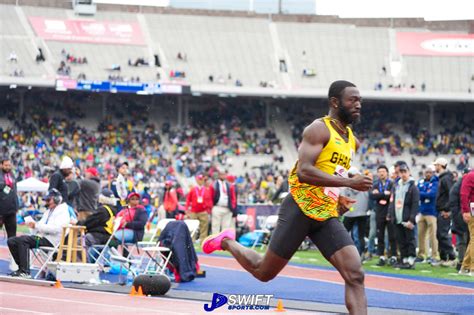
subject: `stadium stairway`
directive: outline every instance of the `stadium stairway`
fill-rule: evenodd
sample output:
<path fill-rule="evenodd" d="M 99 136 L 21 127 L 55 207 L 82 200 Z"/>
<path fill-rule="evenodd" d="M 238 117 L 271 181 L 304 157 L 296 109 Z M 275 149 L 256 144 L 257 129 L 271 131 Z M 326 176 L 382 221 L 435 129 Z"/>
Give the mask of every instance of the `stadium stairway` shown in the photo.
<path fill-rule="evenodd" d="M 277 108 L 273 108 L 272 112 L 271 117 L 272 126 L 275 131 L 277 138 L 280 139 L 280 143 L 282 147 L 281 152 L 278 154 L 284 157 L 283 167 L 288 170 L 290 170 L 297 159 L 298 155 L 297 151 L 295 147 L 290 126 L 288 122 L 286 121 L 284 113 L 279 111 Z"/>

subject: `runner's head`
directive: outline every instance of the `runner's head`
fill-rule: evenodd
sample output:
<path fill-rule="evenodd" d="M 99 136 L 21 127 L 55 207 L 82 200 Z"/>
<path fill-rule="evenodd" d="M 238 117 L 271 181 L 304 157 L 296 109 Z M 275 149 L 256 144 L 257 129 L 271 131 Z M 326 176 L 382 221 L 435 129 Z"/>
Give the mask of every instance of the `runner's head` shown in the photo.
<path fill-rule="evenodd" d="M 330 87 L 328 94 L 328 98 L 330 109 L 330 113 L 332 112 L 337 118 L 337 119 L 346 124 L 350 124 L 358 122 L 360 120 L 360 116 L 361 104 L 362 100 L 358 89 L 353 83 L 346 81 L 342 80 L 338 80 L 333 82 Z"/>

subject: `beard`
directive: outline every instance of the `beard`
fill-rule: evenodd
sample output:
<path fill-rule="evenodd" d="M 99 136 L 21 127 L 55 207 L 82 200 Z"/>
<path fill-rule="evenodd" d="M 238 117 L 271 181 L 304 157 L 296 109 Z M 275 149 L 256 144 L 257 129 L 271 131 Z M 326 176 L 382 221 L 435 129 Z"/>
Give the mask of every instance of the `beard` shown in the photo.
<path fill-rule="evenodd" d="M 344 106 L 340 106 L 339 115 L 339 119 L 344 123 L 348 125 L 351 124 L 356 124 L 360 122 L 360 116 L 355 118 L 354 118 L 352 113 L 345 107 Z M 342 100 L 340 100 L 340 104 L 342 104 Z"/>

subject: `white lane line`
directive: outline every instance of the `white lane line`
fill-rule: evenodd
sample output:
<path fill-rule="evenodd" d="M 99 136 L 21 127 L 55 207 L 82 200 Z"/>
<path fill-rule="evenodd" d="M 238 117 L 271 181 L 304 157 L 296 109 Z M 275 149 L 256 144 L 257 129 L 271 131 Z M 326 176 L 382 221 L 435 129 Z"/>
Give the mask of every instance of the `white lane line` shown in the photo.
<path fill-rule="evenodd" d="M 52 315 L 53 313 L 38 312 L 24 309 L 12 308 L 4 307 L 0 306 L 0 309 L 3 310 L 18 312 L 25 313 L 41 314 L 48 315 Z"/>

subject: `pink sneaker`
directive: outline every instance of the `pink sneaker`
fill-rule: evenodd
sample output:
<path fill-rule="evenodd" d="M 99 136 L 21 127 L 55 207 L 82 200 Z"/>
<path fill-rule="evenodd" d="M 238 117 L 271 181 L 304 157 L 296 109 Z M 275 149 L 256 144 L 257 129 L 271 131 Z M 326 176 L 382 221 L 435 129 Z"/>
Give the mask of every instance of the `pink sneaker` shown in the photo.
<path fill-rule="evenodd" d="M 236 235 L 234 229 L 227 229 L 220 232 L 220 233 L 208 236 L 203 242 L 202 245 L 202 251 L 207 254 L 209 254 L 217 250 L 222 250 L 221 244 L 223 239 L 227 238 L 230 239 L 235 240 Z"/>

